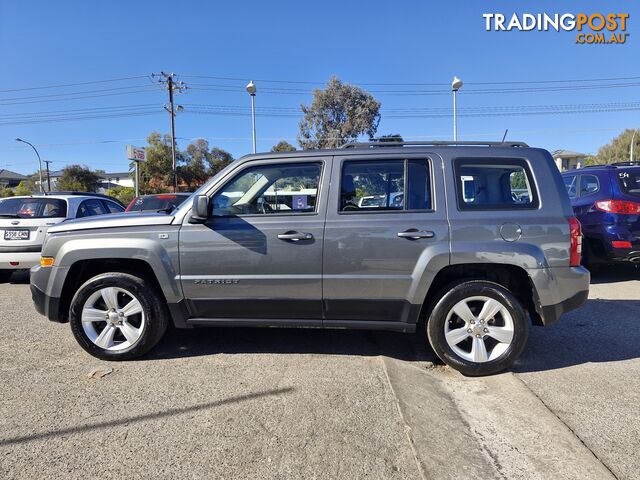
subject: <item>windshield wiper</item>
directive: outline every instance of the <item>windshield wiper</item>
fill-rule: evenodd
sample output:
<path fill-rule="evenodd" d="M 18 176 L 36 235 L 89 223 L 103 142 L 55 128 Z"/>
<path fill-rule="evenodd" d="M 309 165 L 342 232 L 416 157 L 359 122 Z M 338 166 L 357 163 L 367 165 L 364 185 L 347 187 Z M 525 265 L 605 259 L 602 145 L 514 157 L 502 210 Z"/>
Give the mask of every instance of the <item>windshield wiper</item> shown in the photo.
<path fill-rule="evenodd" d="M 4 213 L 0 213 L 0 217 L 5 218 L 23 218 L 16 214 Z"/>

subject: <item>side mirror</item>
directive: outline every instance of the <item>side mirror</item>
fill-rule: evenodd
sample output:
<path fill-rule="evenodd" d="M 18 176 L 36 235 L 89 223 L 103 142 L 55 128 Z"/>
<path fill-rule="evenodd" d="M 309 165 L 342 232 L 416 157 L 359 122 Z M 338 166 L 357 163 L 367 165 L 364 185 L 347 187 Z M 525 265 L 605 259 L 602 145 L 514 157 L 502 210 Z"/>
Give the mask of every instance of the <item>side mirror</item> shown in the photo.
<path fill-rule="evenodd" d="M 208 216 L 209 198 L 205 195 L 199 195 L 194 197 L 193 202 L 191 216 L 189 220 L 190 223 L 203 223 L 207 220 Z"/>

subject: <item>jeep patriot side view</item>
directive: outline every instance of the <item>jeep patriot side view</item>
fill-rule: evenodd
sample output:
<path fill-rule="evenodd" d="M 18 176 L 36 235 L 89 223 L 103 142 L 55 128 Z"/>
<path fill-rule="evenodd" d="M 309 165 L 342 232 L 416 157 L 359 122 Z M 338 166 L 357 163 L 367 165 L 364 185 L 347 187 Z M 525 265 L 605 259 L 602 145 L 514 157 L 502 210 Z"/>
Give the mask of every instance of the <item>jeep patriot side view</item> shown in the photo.
<path fill-rule="evenodd" d="M 549 152 L 517 142 L 402 143 L 382 148 L 378 143 L 350 144 L 341 149 L 249 155 L 231 164 L 193 194 L 192 198 L 168 214 L 113 215 L 63 223 L 50 229 L 42 251 L 42 263 L 31 270 L 31 290 L 37 310 L 54 322 L 68 322 L 79 344 L 92 355 L 105 360 L 127 360 L 144 354 L 158 343 L 170 322 L 179 328 L 210 326 L 274 326 L 375 329 L 425 333 L 439 358 L 465 375 L 488 375 L 511 366 L 526 344 L 529 323 L 546 326 L 587 300 L 590 273 L 580 265 L 581 233 L 560 175 Z"/>

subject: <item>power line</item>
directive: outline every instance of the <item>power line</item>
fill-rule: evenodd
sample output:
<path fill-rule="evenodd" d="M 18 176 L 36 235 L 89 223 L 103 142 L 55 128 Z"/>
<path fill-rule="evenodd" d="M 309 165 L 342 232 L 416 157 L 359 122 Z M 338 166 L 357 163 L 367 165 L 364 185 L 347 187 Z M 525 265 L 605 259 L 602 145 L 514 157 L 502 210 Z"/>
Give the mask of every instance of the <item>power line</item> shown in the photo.
<path fill-rule="evenodd" d="M 468 85 L 500 85 L 523 84 L 542 84 L 565 83 L 578 83 L 610 81 L 633 80 L 639 80 L 640 76 L 625 76 L 627 77 L 590 78 L 592 79 L 582 78 L 573 79 L 539 80 L 492 81 L 465 82 Z M 368 82 L 355 82 L 356 85 L 369 86 L 436 86 L 449 87 L 448 83 L 439 82 L 435 83 L 421 82 L 408 83 L 396 82 L 380 82 L 376 83 Z M 325 85 L 328 81 L 305 81 L 278 79 L 254 79 L 254 82 L 304 85 Z M 224 80 L 246 82 L 250 76 L 243 77 L 233 76 L 190 75 L 181 75 L 185 78 L 196 78 L 201 79 Z"/>
<path fill-rule="evenodd" d="M 57 84 L 33 87 L 26 87 L 22 88 L 8 89 L 0 90 L 0 93 L 23 91 L 36 90 L 56 88 L 63 88 L 96 84 L 100 84 L 105 83 L 145 78 L 149 77 L 146 75 L 139 75 L 137 76 L 122 77 L 118 78 L 101 80 L 73 83 L 61 84 Z"/>

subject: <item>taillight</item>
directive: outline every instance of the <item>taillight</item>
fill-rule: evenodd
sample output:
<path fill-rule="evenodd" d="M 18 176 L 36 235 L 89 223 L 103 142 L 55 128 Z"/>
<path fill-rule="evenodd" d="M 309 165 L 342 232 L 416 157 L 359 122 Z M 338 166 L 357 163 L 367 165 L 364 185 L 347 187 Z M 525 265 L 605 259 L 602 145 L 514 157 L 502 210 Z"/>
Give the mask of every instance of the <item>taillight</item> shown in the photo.
<path fill-rule="evenodd" d="M 579 266 L 581 261 L 582 247 L 582 236 L 581 225 L 578 219 L 574 217 L 569 217 L 570 235 L 570 267 Z"/>
<path fill-rule="evenodd" d="M 603 201 L 599 201 L 595 203 L 595 208 L 599 210 L 611 213 L 622 214 L 640 214 L 640 203 L 635 202 L 631 201 L 621 200 L 607 200 Z"/>
<path fill-rule="evenodd" d="M 628 249 L 632 248 L 632 243 L 628 241 L 623 241 L 615 240 L 611 242 L 613 248 L 617 248 Z"/>
<path fill-rule="evenodd" d="M 125 210 L 126 212 L 130 211 L 130 210 L 135 203 L 136 201 L 139 197 L 134 197 L 126 208 Z"/>

